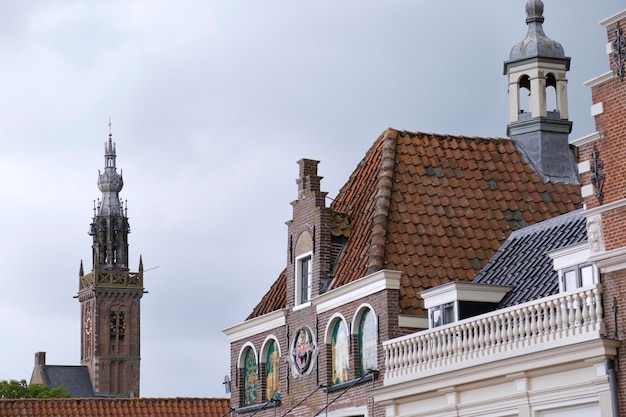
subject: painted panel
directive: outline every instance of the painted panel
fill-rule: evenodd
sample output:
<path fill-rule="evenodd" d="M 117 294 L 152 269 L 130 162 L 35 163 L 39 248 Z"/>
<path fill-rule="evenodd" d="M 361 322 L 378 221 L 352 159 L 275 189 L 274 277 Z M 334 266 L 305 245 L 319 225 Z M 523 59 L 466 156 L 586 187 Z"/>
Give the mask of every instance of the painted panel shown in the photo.
<path fill-rule="evenodd" d="M 338 320 L 334 326 L 332 334 L 332 356 L 331 360 L 332 374 L 332 383 L 336 384 L 348 381 L 349 377 L 349 340 L 347 328 L 345 324 L 342 320 Z"/>
<path fill-rule="evenodd" d="M 359 324 L 359 351 L 360 375 L 362 376 L 367 374 L 369 370 L 377 369 L 377 333 L 375 317 L 371 310 L 367 310 L 361 316 Z"/>
<path fill-rule="evenodd" d="M 273 399 L 276 400 L 280 399 L 280 358 L 276 343 L 277 342 L 271 341 L 268 346 L 266 360 L 266 399 L 269 400 Z"/>
<path fill-rule="evenodd" d="M 253 349 L 248 349 L 245 355 L 244 370 L 244 406 L 252 405 L 256 403 L 257 399 L 258 373 L 257 370 L 257 362 Z"/>

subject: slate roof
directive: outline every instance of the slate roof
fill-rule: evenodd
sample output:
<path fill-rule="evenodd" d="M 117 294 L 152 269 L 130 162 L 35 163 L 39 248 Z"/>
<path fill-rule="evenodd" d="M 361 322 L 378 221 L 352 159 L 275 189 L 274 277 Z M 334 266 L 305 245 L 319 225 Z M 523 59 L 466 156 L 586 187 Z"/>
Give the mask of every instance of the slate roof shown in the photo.
<path fill-rule="evenodd" d="M 514 288 L 500 303 L 501 308 L 519 304 L 555 294 L 559 292 L 558 274 L 553 268 L 553 261 L 546 253 L 562 248 L 587 241 L 586 226 L 586 220 L 580 209 L 571 213 L 560 216 L 514 232 L 511 235 L 473 282 L 483 284 L 514 286 Z"/>
<path fill-rule="evenodd" d="M 230 400 L 226 398 L 179 398 L 163 399 L 151 398 L 111 399 L 34 399 L 0 400 L 0 416 L 7 417 L 87 417 L 107 416 L 128 417 L 223 417 L 229 412 Z"/>
<path fill-rule="evenodd" d="M 545 183 L 524 159 L 511 139 L 454 136 L 388 129 L 375 141 L 330 206 L 333 211 L 347 214 L 351 231 L 332 274 L 335 278 L 331 289 L 347 284 L 379 269 L 402 270 L 400 307 L 403 314 L 424 315 L 419 292 L 450 281 L 472 281 L 513 231 L 574 210 L 581 207 L 580 186 L 558 183 Z M 285 271 L 281 275 L 248 318 L 256 317 L 285 307 Z"/>
<path fill-rule="evenodd" d="M 61 386 L 66 386 L 72 397 L 81 398 L 96 397 L 91 381 L 88 368 L 85 366 L 71 366 L 49 365 L 45 365 L 43 369 L 46 385 L 50 388 L 55 388 Z"/>

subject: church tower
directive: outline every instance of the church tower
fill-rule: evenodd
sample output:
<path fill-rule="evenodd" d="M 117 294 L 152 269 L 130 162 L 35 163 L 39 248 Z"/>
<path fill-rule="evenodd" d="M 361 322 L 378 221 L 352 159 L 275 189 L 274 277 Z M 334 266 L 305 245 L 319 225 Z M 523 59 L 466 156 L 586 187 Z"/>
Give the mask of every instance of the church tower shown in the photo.
<path fill-rule="evenodd" d="M 544 6 L 542 0 L 529 0 L 526 5 L 528 32 L 525 39 L 514 46 L 510 53 L 509 60 L 504 63 L 504 73 L 508 78 L 509 112 L 509 123 L 507 127 L 507 135 L 514 140 L 529 162 L 546 181 L 557 182 L 578 183 L 578 175 L 574 156 L 569 147 L 568 138 L 572 128 L 572 122 L 568 120 L 567 82 L 566 74 L 570 66 L 570 58 L 566 57 L 562 46 L 557 42 L 547 37 L 543 29 L 543 14 Z"/>
<path fill-rule="evenodd" d="M 88 232 L 93 239 L 92 250 L 93 271 L 85 275 L 81 260 L 78 298 L 81 305 L 81 364 L 88 367 L 96 394 L 104 396 L 124 396 L 135 397 L 139 396 L 140 377 L 140 301 L 144 293 L 143 282 L 143 266 L 141 256 L 139 260 L 139 272 L 129 272 L 128 235 L 130 231 L 127 212 L 119 196 L 123 183 L 122 175 L 116 172 L 116 150 L 110 133 L 105 148 L 105 165 L 104 172 L 99 172 L 98 186 L 103 196 L 94 207 L 94 216 Z"/>

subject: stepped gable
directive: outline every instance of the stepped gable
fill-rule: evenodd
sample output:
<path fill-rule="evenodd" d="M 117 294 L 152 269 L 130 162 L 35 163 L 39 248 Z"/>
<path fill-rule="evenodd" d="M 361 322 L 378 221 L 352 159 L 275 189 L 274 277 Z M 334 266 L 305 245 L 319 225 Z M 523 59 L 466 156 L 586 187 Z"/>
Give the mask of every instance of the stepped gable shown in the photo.
<path fill-rule="evenodd" d="M 223 417 L 229 412 L 230 400 L 226 398 L 144 398 L 123 399 L 96 398 L 92 399 L 27 399 L 5 400 L 0 401 L 0 415 L 6 417 L 50 417 L 103 416 L 134 417 L 151 417 L 155 416 L 172 417 Z"/>
<path fill-rule="evenodd" d="M 335 265 L 331 290 L 382 269 L 402 271 L 400 305 L 402 314 L 424 315 L 419 294 L 423 290 L 452 281 L 472 281 L 513 231 L 577 209 L 581 207 L 580 186 L 573 184 L 544 182 L 519 153 L 513 141 L 509 139 L 455 136 L 403 131 L 388 129 L 373 144 L 330 206 L 333 211 L 347 214 L 350 224 L 350 234 Z M 267 293 L 250 318 L 273 311 L 277 306 Z M 274 294 L 284 292 L 285 284 L 279 279 L 269 291 Z"/>
<path fill-rule="evenodd" d="M 581 209 L 537 224 L 514 232 L 510 236 L 497 253 L 475 279 L 473 283 L 494 285 L 511 286 L 515 288 L 500 302 L 500 309 L 542 298 L 559 293 L 558 272 L 554 270 L 553 262 L 547 253 L 566 247 L 587 241 L 586 220 Z"/>

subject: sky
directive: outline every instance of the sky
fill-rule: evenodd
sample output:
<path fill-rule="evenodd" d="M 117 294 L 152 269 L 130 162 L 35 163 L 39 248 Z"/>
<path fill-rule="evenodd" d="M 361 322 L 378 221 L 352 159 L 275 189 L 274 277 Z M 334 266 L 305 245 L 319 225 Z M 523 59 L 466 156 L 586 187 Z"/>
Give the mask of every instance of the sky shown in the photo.
<path fill-rule="evenodd" d="M 284 222 L 291 218 L 291 202 L 297 198 L 298 159 L 318 159 L 323 191 L 333 198 L 377 137 L 387 128 L 470 136 L 505 137 L 508 119 L 507 82 L 502 70 L 511 48 L 526 35 L 524 0 L 345 0 L 341 1 L 207 0 L 1 1 L 0 23 L 0 118 L 3 128 L 0 151 L 0 254 L 0 379 L 30 379 L 36 351 L 47 351 L 47 364 L 76 365 L 80 363 L 80 308 L 77 300 L 79 261 L 91 272 L 91 238 L 87 233 L 93 213 L 93 201 L 102 196 L 97 187 L 98 171 L 104 168 L 104 144 L 111 129 L 125 183 L 121 195 L 129 207 L 131 270 L 137 270 L 140 254 L 144 258 L 146 294 L 142 300 L 141 395 L 145 397 L 225 397 L 222 381 L 229 370 L 229 343 L 222 330 L 244 321 L 287 263 L 287 229 Z M 574 124 L 571 140 L 594 132 L 590 92 L 583 82 L 609 71 L 605 31 L 597 22 L 624 9 L 619 0 L 545 0 L 545 34 L 561 43 L 572 62 L 568 76 L 570 117 Z"/>

